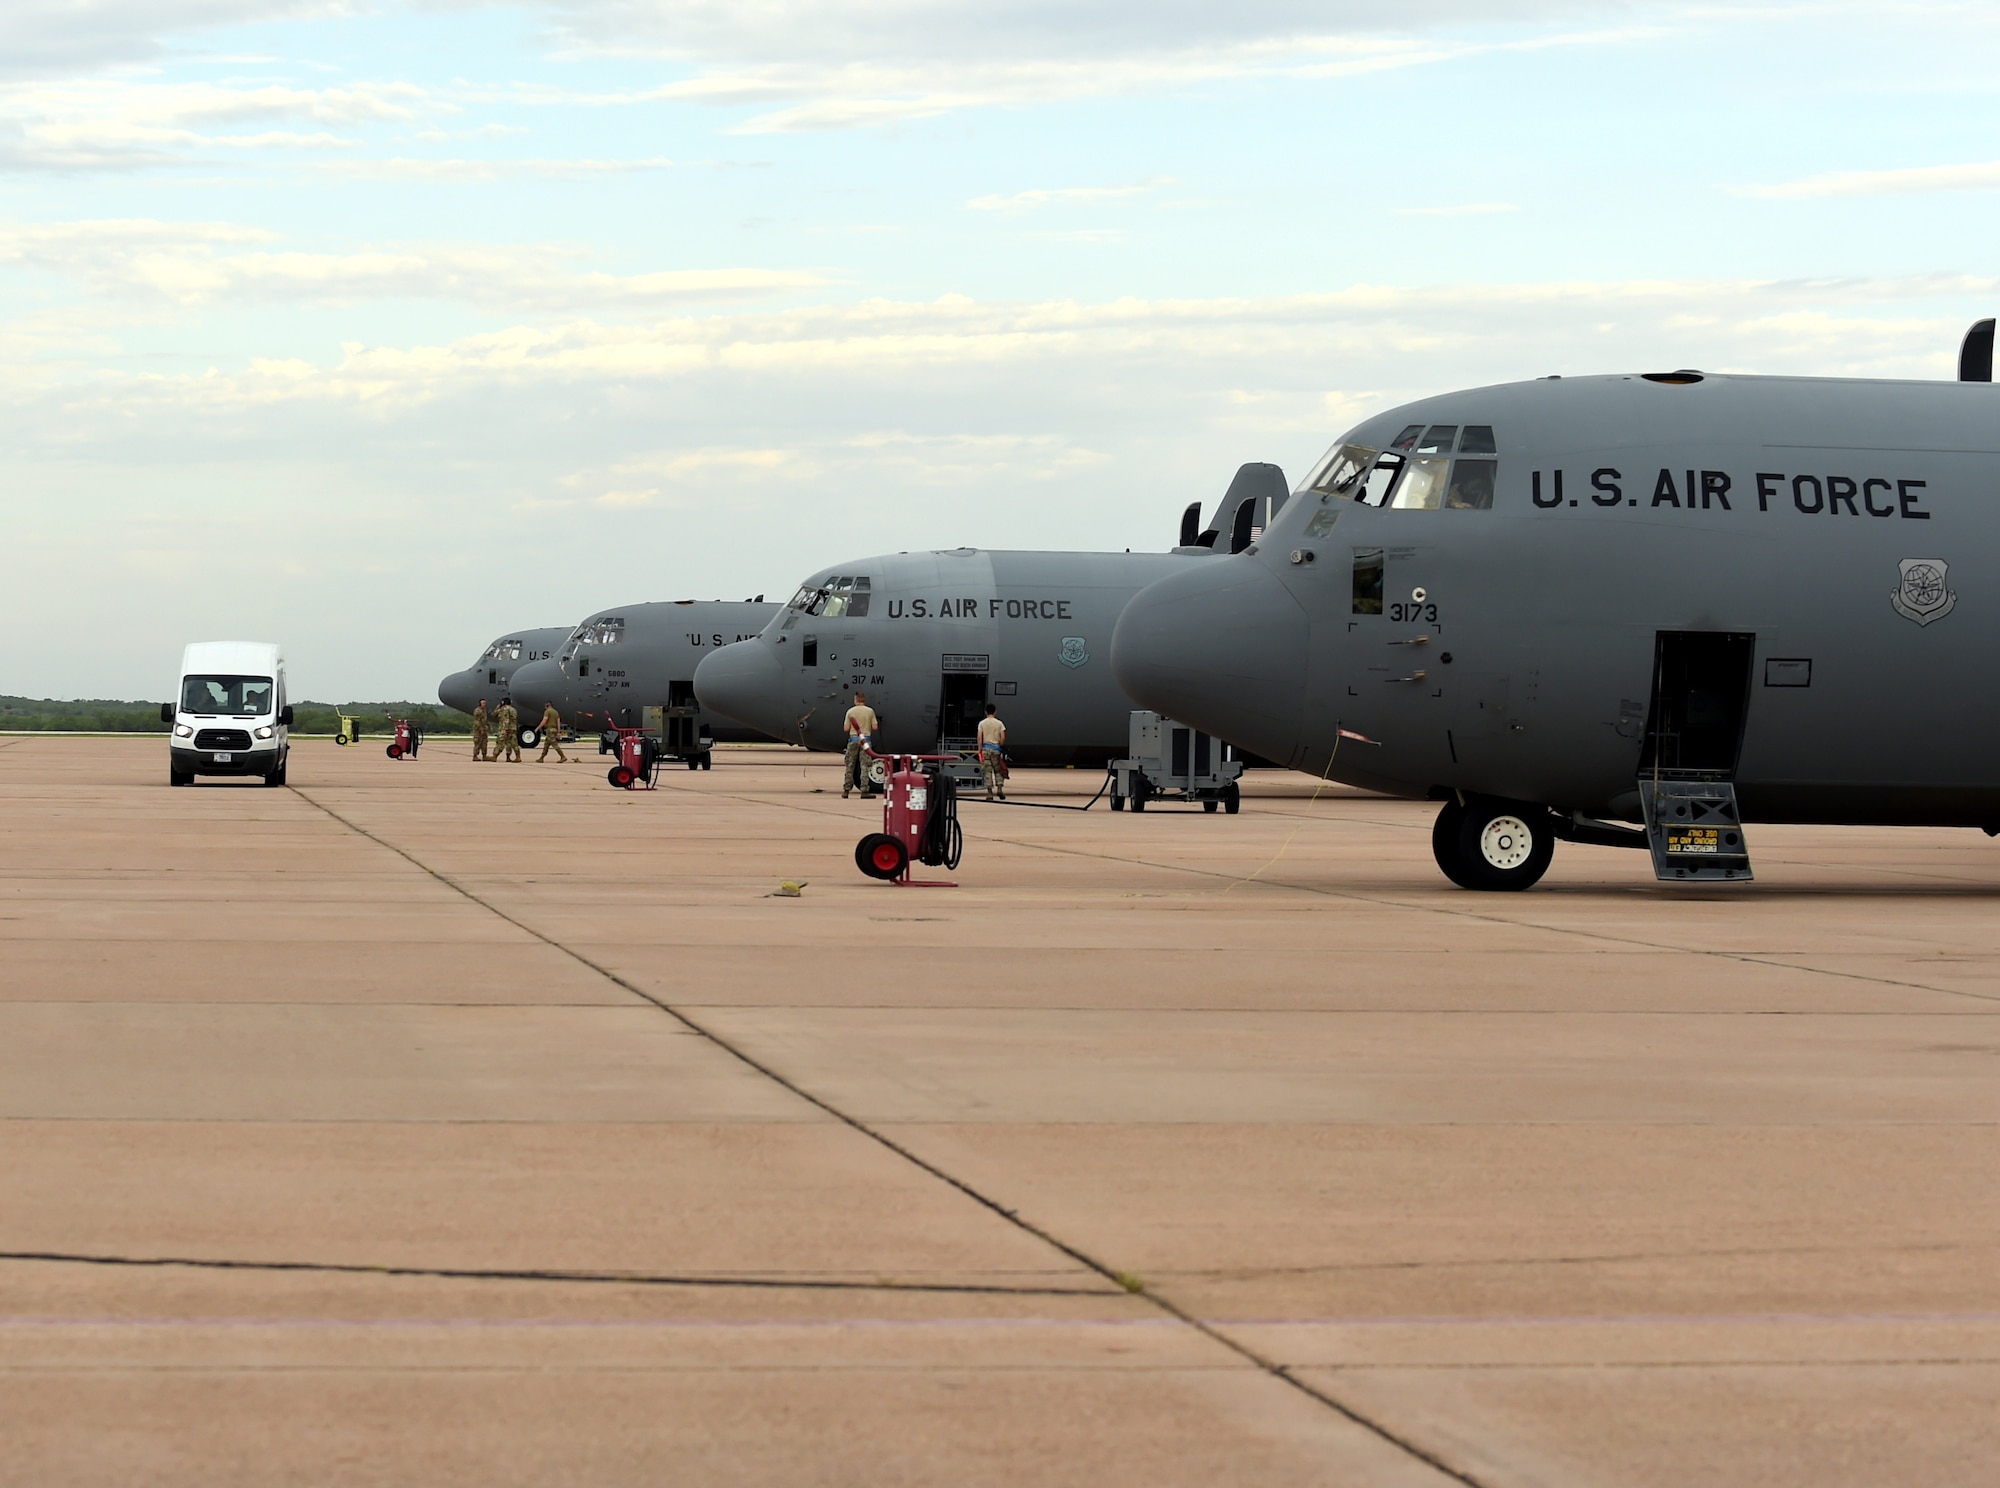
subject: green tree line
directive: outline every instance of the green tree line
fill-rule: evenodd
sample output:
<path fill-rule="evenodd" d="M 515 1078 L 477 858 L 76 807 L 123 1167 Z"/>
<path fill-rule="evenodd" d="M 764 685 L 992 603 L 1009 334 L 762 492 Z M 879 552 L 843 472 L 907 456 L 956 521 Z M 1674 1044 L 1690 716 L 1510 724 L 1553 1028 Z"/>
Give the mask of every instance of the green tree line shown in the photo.
<path fill-rule="evenodd" d="M 61 700 L 0 696 L 0 732 L 59 731 L 123 732 L 164 734 L 168 730 L 159 717 L 160 703 L 101 699 Z M 303 734 L 334 734 L 338 728 L 338 713 L 355 717 L 364 737 L 385 737 L 391 732 L 390 717 L 410 718 L 424 734 L 469 734 L 470 721 L 466 714 L 437 705 L 404 701 L 331 703 L 295 702 L 293 731 Z"/>

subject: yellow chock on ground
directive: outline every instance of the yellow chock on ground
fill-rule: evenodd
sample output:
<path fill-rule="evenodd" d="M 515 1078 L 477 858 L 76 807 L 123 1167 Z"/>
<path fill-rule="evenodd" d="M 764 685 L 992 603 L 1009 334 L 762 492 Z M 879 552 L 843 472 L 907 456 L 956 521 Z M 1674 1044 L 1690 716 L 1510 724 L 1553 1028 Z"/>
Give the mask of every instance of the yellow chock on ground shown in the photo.
<path fill-rule="evenodd" d="M 802 891 L 808 884 L 804 882 L 786 880 L 781 882 L 777 889 L 763 897 L 802 897 Z"/>

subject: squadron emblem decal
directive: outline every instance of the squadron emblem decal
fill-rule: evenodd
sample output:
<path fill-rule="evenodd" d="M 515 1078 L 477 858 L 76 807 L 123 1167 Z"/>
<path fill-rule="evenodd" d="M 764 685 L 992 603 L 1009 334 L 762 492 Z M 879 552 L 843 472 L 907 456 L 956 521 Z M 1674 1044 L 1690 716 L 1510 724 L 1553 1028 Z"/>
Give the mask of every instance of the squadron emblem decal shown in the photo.
<path fill-rule="evenodd" d="M 1901 587 L 1891 594 L 1892 605 L 1898 613 L 1922 627 L 1949 614 L 1956 604 L 1956 593 L 1947 587 L 1948 564 L 1942 559 L 1905 559 L 1900 561 Z"/>
<path fill-rule="evenodd" d="M 1086 647 L 1086 637 L 1063 637 L 1061 643 L 1061 648 L 1058 659 L 1063 666 L 1073 669 L 1079 668 L 1088 662 L 1089 656 Z"/>

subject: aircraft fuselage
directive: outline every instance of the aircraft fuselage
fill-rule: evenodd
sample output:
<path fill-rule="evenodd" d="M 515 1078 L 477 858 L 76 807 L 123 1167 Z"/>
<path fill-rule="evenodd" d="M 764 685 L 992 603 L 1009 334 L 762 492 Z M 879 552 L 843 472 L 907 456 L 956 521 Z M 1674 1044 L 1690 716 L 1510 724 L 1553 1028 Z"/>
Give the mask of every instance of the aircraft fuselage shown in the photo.
<path fill-rule="evenodd" d="M 1709 376 L 1688 382 L 1625 377 L 1555 379 L 1451 393 L 1371 418 L 1340 442 L 1374 469 L 1340 491 L 1341 470 L 1316 469 L 1254 548 L 1154 586 L 1125 611 L 1115 640 L 1118 675 L 1135 700 L 1308 773 L 1406 796 L 1473 794 L 1637 820 L 1640 770 L 1661 763 L 1729 777 L 1748 820 L 2000 824 L 2000 706 L 1981 681 L 1999 632 L 2000 397 L 1990 385 Z M 1376 506 L 1391 475 L 1414 504 Z"/>

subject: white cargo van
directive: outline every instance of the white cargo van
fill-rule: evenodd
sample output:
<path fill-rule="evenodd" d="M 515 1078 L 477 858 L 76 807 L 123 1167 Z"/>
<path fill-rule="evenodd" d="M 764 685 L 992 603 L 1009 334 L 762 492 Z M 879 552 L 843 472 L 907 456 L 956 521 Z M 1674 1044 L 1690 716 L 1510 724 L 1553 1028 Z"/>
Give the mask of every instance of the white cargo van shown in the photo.
<path fill-rule="evenodd" d="M 170 785 L 185 786 L 197 775 L 252 775 L 275 787 L 285 784 L 292 709 L 287 695 L 285 665 L 279 646 L 270 643 L 220 641 L 189 644 L 184 651 L 175 703 L 162 705 L 161 719 L 170 725 Z"/>

